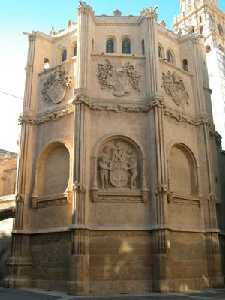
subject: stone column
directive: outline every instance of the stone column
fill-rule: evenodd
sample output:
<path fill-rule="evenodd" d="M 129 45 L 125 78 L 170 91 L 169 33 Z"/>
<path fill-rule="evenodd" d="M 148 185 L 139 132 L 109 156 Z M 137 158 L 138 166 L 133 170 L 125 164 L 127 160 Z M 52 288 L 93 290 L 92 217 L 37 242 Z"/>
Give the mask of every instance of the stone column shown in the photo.
<path fill-rule="evenodd" d="M 25 122 L 21 121 L 21 125 L 20 148 L 18 169 L 17 176 L 16 193 L 17 191 L 16 204 L 16 213 L 12 235 L 12 240 L 11 257 L 9 261 L 10 276 L 7 280 L 6 285 L 12 287 L 29 286 L 31 277 L 32 263 L 30 253 L 30 236 L 23 234 L 24 224 L 26 217 L 27 210 L 30 208 L 31 202 L 32 163 L 28 168 L 27 160 L 28 162 L 33 155 L 34 151 L 32 140 L 33 138 L 35 141 L 36 128 Z M 24 98 L 23 116 L 31 111 L 33 106 L 32 99 L 32 86 L 34 75 L 35 49 L 36 35 L 32 33 L 29 37 L 29 47 L 26 71 L 26 82 Z"/>
<path fill-rule="evenodd" d="M 85 214 L 85 199 L 86 195 L 85 190 L 85 167 L 85 143 L 86 145 L 85 136 L 85 107 L 81 98 L 85 97 L 87 89 L 87 78 L 89 54 L 90 51 L 89 46 L 89 16 L 93 13 L 91 7 L 82 2 L 81 3 L 78 12 L 78 42 L 77 85 L 78 88 L 75 92 L 75 98 L 74 103 L 75 107 L 74 122 L 74 196 L 73 215 L 71 231 L 72 240 L 71 257 L 70 278 L 69 293 L 77 295 L 87 295 L 89 292 L 89 233 L 86 227 Z"/>
<path fill-rule="evenodd" d="M 154 124 L 155 145 L 151 145 L 154 149 L 155 155 L 156 177 L 154 181 L 154 191 L 152 194 L 152 201 L 154 201 L 155 213 L 155 220 L 154 229 L 152 233 L 152 240 L 153 266 L 153 290 L 156 291 L 164 292 L 168 291 L 167 281 L 168 275 L 168 239 L 169 233 L 167 229 L 167 186 L 166 163 L 164 144 L 164 123 L 163 102 L 163 98 L 159 94 L 159 64 L 158 53 L 157 18 L 156 9 L 151 8 L 145 9 L 142 13 L 144 23 L 145 22 L 146 33 L 145 40 L 147 41 L 146 54 L 146 77 L 147 95 L 152 103 L 153 109 L 148 118 L 152 118 L 152 124 Z"/>

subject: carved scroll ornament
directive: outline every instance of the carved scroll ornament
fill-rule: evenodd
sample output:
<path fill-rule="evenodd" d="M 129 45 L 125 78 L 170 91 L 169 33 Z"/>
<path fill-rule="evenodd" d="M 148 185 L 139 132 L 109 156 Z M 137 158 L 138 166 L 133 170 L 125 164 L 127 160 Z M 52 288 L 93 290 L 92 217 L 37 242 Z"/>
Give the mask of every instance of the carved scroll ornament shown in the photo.
<path fill-rule="evenodd" d="M 97 69 L 97 77 L 100 85 L 102 89 L 106 89 L 111 90 L 113 91 L 113 95 L 117 97 L 121 97 L 126 95 L 129 94 L 131 89 L 135 90 L 140 93 L 139 83 L 140 85 L 140 80 L 141 76 L 138 73 L 134 65 L 133 65 L 129 62 L 119 67 L 114 67 L 108 59 L 106 59 L 105 62 L 106 63 L 98 64 Z"/>
<path fill-rule="evenodd" d="M 163 87 L 167 95 L 171 97 L 177 106 L 182 106 L 185 104 L 189 104 L 189 96 L 188 92 L 187 92 L 183 81 L 181 77 L 174 71 L 173 73 L 169 71 L 167 73 L 163 73 L 162 76 Z"/>
<path fill-rule="evenodd" d="M 57 104 L 61 103 L 64 99 L 68 90 L 71 86 L 72 85 L 72 81 L 71 77 L 69 77 L 67 73 L 59 67 L 53 69 L 48 75 L 47 79 L 44 81 L 42 90 L 41 91 L 42 96 L 45 101 L 51 102 L 55 104 Z"/>

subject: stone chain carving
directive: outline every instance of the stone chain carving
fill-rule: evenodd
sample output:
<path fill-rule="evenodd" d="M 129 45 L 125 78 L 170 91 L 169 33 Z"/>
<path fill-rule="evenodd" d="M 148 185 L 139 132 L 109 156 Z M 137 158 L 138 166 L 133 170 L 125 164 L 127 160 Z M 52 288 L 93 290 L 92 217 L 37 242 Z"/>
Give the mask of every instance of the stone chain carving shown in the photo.
<path fill-rule="evenodd" d="M 61 103 L 64 99 L 66 95 L 67 90 L 72 87 L 72 80 L 70 76 L 60 67 L 56 67 L 55 69 L 51 70 L 43 84 L 43 87 L 41 91 L 42 96 L 45 101 L 50 102 L 57 104 Z"/>
<path fill-rule="evenodd" d="M 60 110 L 49 112 L 47 112 L 43 114 L 39 114 L 36 118 L 28 115 L 24 115 L 19 117 L 19 124 L 21 125 L 25 123 L 26 124 L 35 125 L 39 125 L 48 122 L 48 121 L 57 120 L 65 116 L 74 112 L 74 107 L 73 105 L 69 105 Z"/>
<path fill-rule="evenodd" d="M 173 73 L 170 71 L 166 72 L 168 73 L 162 73 L 162 81 L 163 87 L 167 95 L 171 97 L 177 106 L 182 106 L 185 104 L 189 104 L 189 97 L 188 92 L 187 92 L 183 81 L 181 77 L 174 71 Z"/>
<path fill-rule="evenodd" d="M 97 77 L 100 85 L 102 89 L 109 89 L 113 90 L 113 95 L 117 97 L 121 97 L 126 95 L 130 93 L 130 87 L 138 92 L 140 92 L 140 90 L 139 85 L 141 76 L 138 73 L 134 65 L 133 65 L 129 62 L 118 68 L 113 66 L 110 61 L 106 58 L 105 63 L 99 64 L 98 63 L 97 70 Z"/>
<path fill-rule="evenodd" d="M 119 189 L 124 188 L 128 188 L 132 190 L 138 188 L 138 160 L 137 153 L 134 147 L 128 143 L 124 141 L 120 140 L 115 140 L 104 145 L 100 153 L 98 161 L 99 169 L 99 182 L 101 189 L 110 189 L 115 188 Z"/>

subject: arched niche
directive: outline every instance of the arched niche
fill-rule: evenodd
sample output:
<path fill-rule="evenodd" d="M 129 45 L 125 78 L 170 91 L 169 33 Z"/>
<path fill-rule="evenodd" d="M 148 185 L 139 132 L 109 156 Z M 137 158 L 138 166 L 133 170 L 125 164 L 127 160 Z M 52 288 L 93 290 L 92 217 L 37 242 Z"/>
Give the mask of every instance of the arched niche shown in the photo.
<path fill-rule="evenodd" d="M 64 143 L 58 142 L 52 142 L 45 148 L 39 157 L 37 163 L 35 181 L 34 194 L 33 192 L 34 198 L 45 199 L 54 199 L 59 198 L 59 195 L 63 195 L 67 192 L 70 174 L 70 157 L 69 152 L 67 148 Z"/>
<path fill-rule="evenodd" d="M 185 196 L 197 195 L 199 190 L 198 185 L 197 164 L 194 156 L 192 152 L 186 145 L 182 144 L 176 144 L 171 147 L 169 158 L 169 186 L 170 192 L 180 195 Z"/>
<path fill-rule="evenodd" d="M 93 199 L 95 201 L 116 201 L 145 201 L 148 191 L 145 185 L 145 177 L 143 152 L 139 146 L 134 141 L 127 137 L 123 136 L 111 136 L 100 142 L 95 150 L 95 154 L 93 157 L 93 163 L 94 173 L 92 185 Z"/>

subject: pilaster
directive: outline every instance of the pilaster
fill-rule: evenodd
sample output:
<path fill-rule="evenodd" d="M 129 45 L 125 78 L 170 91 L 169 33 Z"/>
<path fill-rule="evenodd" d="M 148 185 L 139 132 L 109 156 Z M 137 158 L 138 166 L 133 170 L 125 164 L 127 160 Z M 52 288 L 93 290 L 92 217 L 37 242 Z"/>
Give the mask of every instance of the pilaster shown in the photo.
<path fill-rule="evenodd" d="M 74 103 L 75 107 L 74 120 L 74 186 L 74 198 L 71 237 L 72 235 L 71 243 L 72 242 L 71 260 L 70 277 L 69 292 L 78 295 L 88 294 L 89 290 L 89 257 L 88 232 L 84 229 L 85 225 L 85 147 L 85 104 L 79 99 L 86 93 L 87 85 L 88 59 L 89 29 L 89 17 L 92 12 L 91 7 L 82 2 L 81 2 L 78 11 L 78 52 L 77 75 L 77 85 L 78 89 L 75 92 L 75 98 Z"/>

